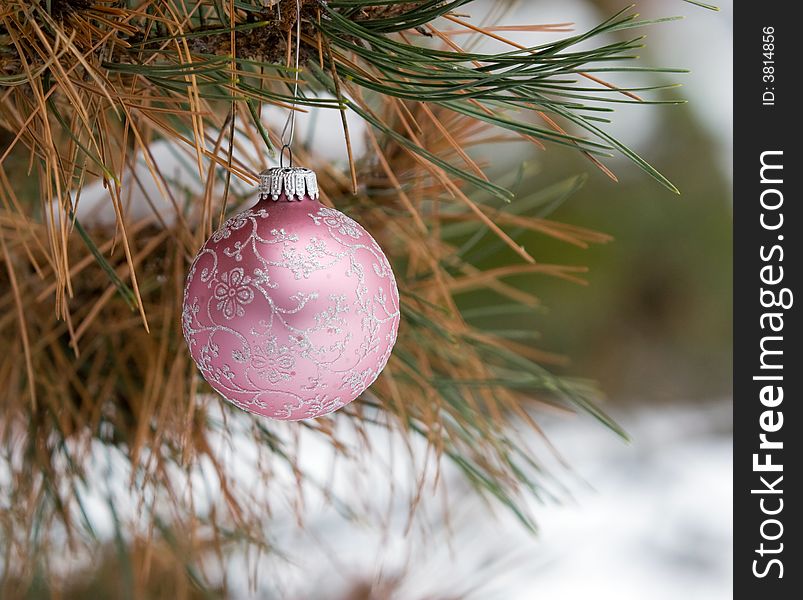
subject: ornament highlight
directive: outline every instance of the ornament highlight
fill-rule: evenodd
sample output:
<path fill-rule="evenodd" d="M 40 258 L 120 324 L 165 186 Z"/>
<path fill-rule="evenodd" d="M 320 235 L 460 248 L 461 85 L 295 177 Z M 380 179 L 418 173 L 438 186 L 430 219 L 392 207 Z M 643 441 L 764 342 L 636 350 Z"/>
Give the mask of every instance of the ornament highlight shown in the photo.
<path fill-rule="evenodd" d="M 206 381 L 224 398 L 244 410 L 275 419 L 294 420 L 319 417 L 345 406 L 370 386 L 387 363 L 396 338 L 400 318 L 398 290 L 390 264 L 376 241 L 356 222 L 339 211 L 319 204 L 316 174 L 306 168 L 272 168 L 261 174 L 260 199 L 253 207 L 227 220 L 202 247 L 189 269 L 184 292 L 182 328 L 191 355 Z"/>

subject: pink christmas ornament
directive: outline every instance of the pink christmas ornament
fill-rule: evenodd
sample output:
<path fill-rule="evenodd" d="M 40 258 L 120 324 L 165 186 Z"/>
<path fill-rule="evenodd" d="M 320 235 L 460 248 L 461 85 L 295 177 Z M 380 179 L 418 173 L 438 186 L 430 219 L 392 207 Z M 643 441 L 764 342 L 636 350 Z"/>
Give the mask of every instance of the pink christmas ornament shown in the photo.
<path fill-rule="evenodd" d="M 398 290 L 391 267 L 379 245 L 360 225 L 339 211 L 320 205 L 315 173 L 303 168 L 273 168 L 261 174 L 260 199 L 253 207 L 229 219 L 201 248 L 190 268 L 185 287 L 182 317 L 183 332 L 192 356 L 206 381 L 225 399 L 245 410 L 276 419 L 293 420 L 318 417 L 343 407 L 370 386 L 387 363 L 396 338 L 400 318 Z"/>

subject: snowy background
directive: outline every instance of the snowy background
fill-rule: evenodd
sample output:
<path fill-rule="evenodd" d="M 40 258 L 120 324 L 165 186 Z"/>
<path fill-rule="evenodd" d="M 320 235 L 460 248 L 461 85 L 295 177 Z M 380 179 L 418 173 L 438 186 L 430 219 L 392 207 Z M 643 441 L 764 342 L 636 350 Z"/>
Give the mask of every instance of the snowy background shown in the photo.
<path fill-rule="evenodd" d="M 387 530 L 380 532 L 343 519 L 330 506 L 308 513 L 308 531 L 301 533 L 292 522 L 276 531 L 278 544 L 288 553 L 287 561 L 259 579 L 262 593 L 279 597 L 336 599 L 353 597 L 356 581 L 374 589 L 374 598 L 382 598 L 383 583 L 399 580 L 390 598 L 556 599 L 711 600 L 731 598 L 732 480 L 730 401 L 722 400 L 704 406 L 636 411 L 618 416 L 633 440 L 628 445 L 588 419 L 561 420 L 545 425 L 546 432 L 572 470 L 571 474 L 553 464 L 574 499 L 566 503 L 532 504 L 540 531 L 533 537 L 506 510 L 491 510 L 447 468 L 451 533 L 444 531 L 403 535 L 407 507 L 399 507 Z M 429 497 L 420 511 L 431 519 L 437 517 L 442 497 Z M 379 496 L 373 506 L 384 507 L 386 499 Z M 235 593 L 247 597 L 250 593 L 245 586 Z"/>

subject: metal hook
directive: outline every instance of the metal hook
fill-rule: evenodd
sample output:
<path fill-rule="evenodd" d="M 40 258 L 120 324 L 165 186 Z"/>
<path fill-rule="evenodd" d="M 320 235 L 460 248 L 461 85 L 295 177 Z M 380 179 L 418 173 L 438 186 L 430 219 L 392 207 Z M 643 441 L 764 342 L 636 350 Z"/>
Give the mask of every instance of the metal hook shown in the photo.
<path fill-rule="evenodd" d="M 293 168 L 293 155 L 292 150 L 289 143 L 285 143 L 281 148 L 279 157 L 280 161 L 280 168 L 284 168 L 284 153 L 287 149 L 288 156 L 288 160 L 289 164 L 288 167 Z"/>
<path fill-rule="evenodd" d="M 288 116 L 281 133 L 280 138 L 283 144 L 283 150 L 285 146 L 289 149 L 294 139 L 296 110 L 299 82 L 299 72 L 301 41 L 301 4 L 300 0 L 296 0 L 296 29 L 295 68 L 293 88 L 293 99 Z M 289 136 L 286 142 L 285 139 L 287 133 L 289 128 Z M 281 7 L 281 1 L 278 6 Z M 292 160 L 292 152 L 291 154 L 291 162 Z"/>

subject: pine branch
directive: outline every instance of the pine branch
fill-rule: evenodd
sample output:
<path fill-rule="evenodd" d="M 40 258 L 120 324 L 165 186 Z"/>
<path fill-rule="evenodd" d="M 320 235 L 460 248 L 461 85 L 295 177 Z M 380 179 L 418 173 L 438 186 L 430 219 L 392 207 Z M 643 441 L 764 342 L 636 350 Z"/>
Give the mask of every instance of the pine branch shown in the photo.
<path fill-rule="evenodd" d="M 451 460 L 480 492 L 497 499 L 532 530 L 536 521 L 523 507 L 528 495 L 548 496 L 551 482 L 539 469 L 539 460 L 509 427 L 511 419 L 538 431 L 534 418 L 539 409 L 586 412 L 620 435 L 625 435 L 593 402 L 600 396 L 588 383 L 556 377 L 549 369 L 562 359 L 539 348 L 534 326 L 522 324 L 540 308 L 539 298 L 515 285 L 517 275 L 558 277 L 581 283 L 584 268 L 540 263 L 519 241 L 530 230 L 583 248 L 610 241 L 608 236 L 546 218 L 584 184 L 578 176 L 526 195 L 514 196 L 526 175 L 523 170 L 490 180 L 471 147 L 517 139 L 579 151 L 607 173 L 603 159 L 621 153 L 670 190 L 673 184 L 605 129 L 617 103 L 663 104 L 652 96 L 670 86 L 650 83 L 624 88 L 606 80 L 620 74 L 682 72 L 642 66 L 634 59 L 643 39 L 632 31 L 649 25 L 625 9 L 592 29 L 549 43 L 524 48 L 503 38 L 506 31 L 562 31 L 565 26 L 476 26 L 463 14 L 471 0 L 432 1 L 301 0 L 301 97 L 292 97 L 295 0 L 173 1 L 6 0 L 0 12 L 0 126 L 4 131 L 0 162 L 0 228 L 6 272 L 14 272 L 14 286 L 0 279 L 0 340 L 8 350 L 0 359 L 5 415 L 1 451 L 12 482 L 1 495 L 0 524 L 15 565 L 39 565 L 41 556 L 55 553 L 52 531 L 64 531 L 74 545 L 96 552 L 100 544 L 84 505 L 95 453 L 102 449 L 122 458 L 147 531 L 115 514 L 120 560 L 141 576 L 151 568 L 121 538 L 130 532 L 133 548 L 154 540 L 179 556 L 181 585 L 203 586 L 197 558 L 240 543 L 275 551 L 262 533 L 272 502 L 255 499 L 233 485 L 216 449 L 242 423 L 256 447 L 258 480 L 274 483 L 278 467 L 293 475 L 301 498 L 307 485 L 336 498 L 299 465 L 292 436 L 272 425 L 225 411 L 200 385 L 177 329 L 186 264 L 223 214 L 249 201 L 247 190 L 281 141 L 275 125 L 264 119 L 267 107 L 353 111 L 369 125 L 365 133 L 373 152 L 349 162 L 358 184 L 302 146 L 293 151 L 300 161 L 318 168 L 325 202 L 357 215 L 387 251 L 400 283 L 403 325 L 393 358 L 369 394 L 337 417 L 300 425 L 345 455 L 345 439 L 336 424 L 348 423 L 364 441 L 370 426 L 421 437 L 435 456 Z M 82 189 L 94 183 L 106 187 L 114 220 L 96 228 L 80 222 Z M 220 490 L 220 501 L 201 515 L 188 499 L 176 472 Z M 142 179 L 150 178 L 165 206 L 150 219 L 135 220 L 125 210 L 129 198 L 153 206 Z M 496 53 L 462 50 L 455 33 L 504 41 L 511 49 Z M 182 188 L 173 171 L 205 184 L 202 191 Z M 153 155 L 158 143 L 170 148 L 171 165 Z M 166 524 L 156 499 L 166 500 L 172 521 Z M 516 330 L 498 322 L 513 314 Z M 36 407 L 28 401 L 27 388 L 35 389 Z M 498 259 L 498 268 L 484 269 L 489 258 Z M 26 321 L 14 318 L 24 305 Z"/>

